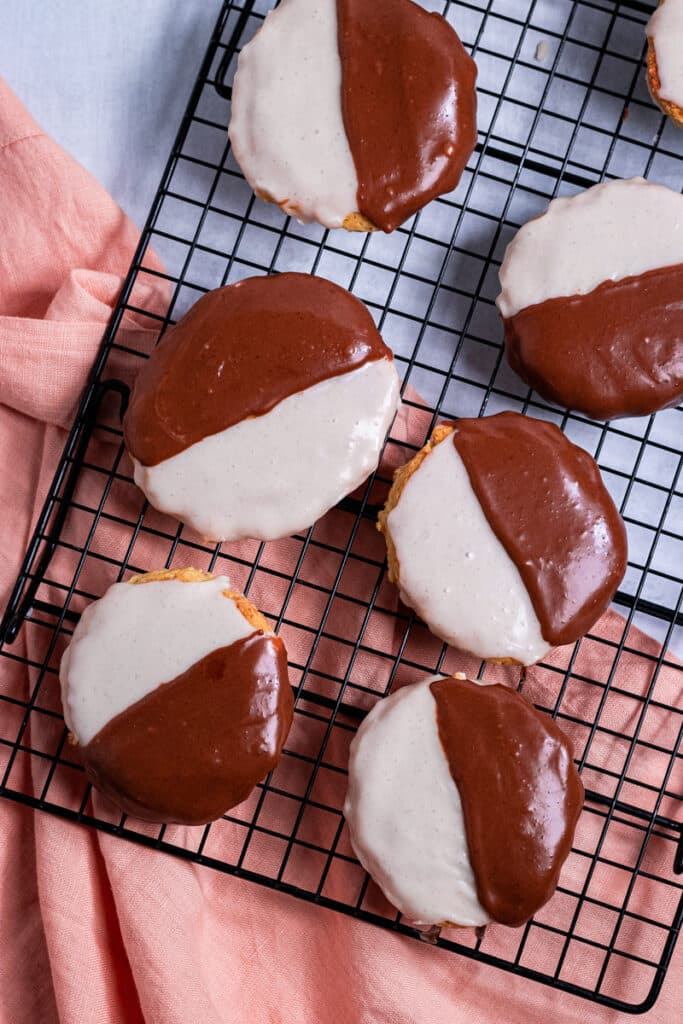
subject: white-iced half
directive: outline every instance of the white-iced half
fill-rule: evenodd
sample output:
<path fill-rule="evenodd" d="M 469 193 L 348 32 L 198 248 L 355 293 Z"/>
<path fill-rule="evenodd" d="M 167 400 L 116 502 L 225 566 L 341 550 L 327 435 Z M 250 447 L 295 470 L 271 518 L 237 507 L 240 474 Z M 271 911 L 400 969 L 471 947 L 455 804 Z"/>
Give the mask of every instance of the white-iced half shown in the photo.
<path fill-rule="evenodd" d="M 658 96 L 683 108 L 683 0 L 664 0 L 653 14 L 646 28 L 646 34 L 653 41 L 660 84 Z"/>
<path fill-rule="evenodd" d="M 134 465 L 135 481 L 155 508 L 179 518 L 210 540 L 231 541 L 249 537 L 270 541 L 310 527 L 319 517 L 362 483 L 378 465 L 381 449 L 399 402 L 399 380 L 392 360 L 380 359 L 329 379 L 286 398 L 263 416 L 252 417 L 206 438 L 154 466 Z"/>
<path fill-rule="evenodd" d="M 642 177 L 599 184 L 573 197 L 554 199 L 545 213 L 524 225 L 509 244 L 499 273 L 501 292 L 496 301 L 501 315 L 508 319 L 524 308 L 556 297 L 588 294 L 605 281 L 617 281 L 662 267 L 683 263 L 683 196 L 664 186 L 648 183 Z"/>
<path fill-rule="evenodd" d="M 262 27 L 240 53 L 233 85 L 229 134 L 235 157 L 253 190 L 275 201 L 300 221 L 316 220 L 328 227 L 340 227 L 347 216 L 357 210 L 358 179 L 343 122 L 341 99 L 342 72 L 337 39 L 337 0 L 284 0 L 268 14 Z"/>
<path fill-rule="evenodd" d="M 65 722 L 81 746 L 89 743 L 110 720 L 166 682 L 170 682 L 213 651 L 232 644 L 254 633 L 254 628 L 223 592 L 231 587 L 228 577 L 221 576 L 202 582 L 184 582 L 172 579 L 137 584 L 119 583 L 112 585 L 103 596 L 85 609 L 75 629 L 72 640 L 61 661 L 60 676 Z"/>
<path fill-rule="evenodd" d="M 406 687 L 375 705 L 360 727 L 350 747 L 348 790 L 344 810 L 355 854 L 392 903 L 411 921 L 423 925 L 448 923 L 470 926 L 486 925 L 490 919 L 477 898 L 476 885 L 469 857 L 461 800 L 437 733 L 436 703 L 429 685 L 442 676 L 435 676 Z"/>
<path fill-rule="evenodd" d="M 474 492 L 465 466 L 450 436 L 435 446 L 408 480 L 397 503 L 388 516 L 387 523 L 399 565 L 399 587 L 404 603 L 415 609 L 433 633 L 450 644 L 484 658 L 511 659 L 526 665 L 535 663 L 546 654 L 550 646 L 543 638 L 539 621 L 518 569 L 493 531 Z"/>

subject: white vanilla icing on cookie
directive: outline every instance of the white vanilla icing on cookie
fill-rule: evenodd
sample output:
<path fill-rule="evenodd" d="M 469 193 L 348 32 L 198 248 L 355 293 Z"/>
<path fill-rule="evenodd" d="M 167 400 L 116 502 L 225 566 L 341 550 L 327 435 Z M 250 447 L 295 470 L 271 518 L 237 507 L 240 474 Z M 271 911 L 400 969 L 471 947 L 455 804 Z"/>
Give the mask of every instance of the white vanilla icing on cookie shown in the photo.
<path fill-rule="evenodd" d="M 254 39 L 241 50 L 232 90 L 232 109 L 229 133 L 235 157 L 253 190 L 282 205 L 286 211 L 302 221 L 316 220 L 329 227 L 341 227 L 345 218 L 357 210 L 358 179 L 344 126 L 341 103 L 341 66 L 337 38 L 337 0 L 284 0 L 270 13 Z"/>
<path fill-rule="evenodd" d="M 151 467 L 135 463 L 135 481 L 156 509 L 176 516 L 211 540 L 235 540 L 245 537 L 272 540 L 307 528 L 336 503 L 362 483 L 377 466 L 383 443 L 399 403 L 399 380 L 392 360 L 378 359 L 348 373 L 337 375 L 280 401 L 269 413 L 247 419 L 204 439 Z"/>
<path fill-rule="evenodd" d="M 557 297 L 589 294 L 605 281 L 618 281 L 656 269 L 683 263 L 683 196 L 665 187 L 636 178 L 599 184 L 575 196 L 553 200 L 545 213 L 524 225 L 508 246 L 500 271 L 501 292 L 496 301 L 501 315 L 507 319 L 528 307 Z"/>
<path fill-rule="evenodd" d="M 435 676 L 403 689 L 375 705 L 357 732 L 350 749 L 348 789 L 344 811 L 356 855 L 392 903 L 413 922 L 428 925 L 447 922 L 468 926 L 486 925 L 490 919 L 478 900 L 475 880 L 469 856 L 460 795 L 450 772 L 437 730 L 436 703 L 429 685 L 441 676 Z"/>
<path fill-rule="evenodd" d="M 652 41 L 656 57 L 659 82 L 659 97 L 683 108 L 683 0 L 664 0 L 653 14 L 646 28 L 646 34 Z"/>
<path fill-rule="evenodd" d="M 435 446 L 409 478 L 386 520 L 399 567 L 398 583 L 404 603 L 415 609 L 435 634 L 450 644 L 485 658 L 510 658 L 523 664 L 533 664 L 542 658 L 551 646 L 543 638 L 539 621 L 518 569 L 493 531 L 473 490 L 466 468 L 449 435 Z"/>
<path fill-rule="evenodd" d="M 223 575 L 201 582 L 184 582 L 174 579 L 136 584 L 120 583 L 112 585 L 101 599 L 88 606 L 82 615 L 60 666 L 63 708 L 67 725 L 82 747 L 88 744 L 108 722 L 165 683 L 175 679 L 211 652 L 230 645 L 254 633 L 254 628 L 224 592 L 230 589 L 230 580 Z"/>

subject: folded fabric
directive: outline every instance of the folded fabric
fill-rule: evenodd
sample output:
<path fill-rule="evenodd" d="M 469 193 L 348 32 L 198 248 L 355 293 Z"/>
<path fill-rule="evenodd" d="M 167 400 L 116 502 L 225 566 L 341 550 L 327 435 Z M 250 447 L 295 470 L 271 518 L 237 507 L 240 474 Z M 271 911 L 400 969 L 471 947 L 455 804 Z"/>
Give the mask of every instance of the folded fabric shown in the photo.
<path fill-rule="evenodd" d="M 22 808 L 0 800 L 0 921 L 0 1020 L 13 1024 L 114 1024 L 238 1024 L 247 1020 L 293 1024 L 433 1022 L 541 1022 L 618 1021 L 619 1015 L 482 965 L 220 873 Z M 137 241 L 135 229 L 93 179 L 41 131 L 8 88 L 0 81 L 0 498 L 0 601 L 4 605 L 58 458 L 81 391 Z M 612 613 L 599 626 L 603 643 L 587 642 L 580 647 L 578 672 L 602 681 L 624 631 L 624 621 Z M 682 993 L 680 950 L 650 1021 L 673 1022 L 678 1016 Z M 25 701 L 32 682 L 23 664 L 2 659 L 2 693 Z M 625 654 L 619 665 L 625 687 L 639 693 L 650 684 L 645 661 Z M 168 298 L 164 285 L 150 279 L 134 300 L 141 308 L 165 310 Z M 39 778 L 27 759 L 16 763 L 11 782 L 17 789 L 39 792 Z M 152 340 L 143 319 L 126 314 L 121 329 L 136 349 Z M 396 433 L 420 444 L 427 420 L 415 411 L 398 422 Z M 102 522 L 98 535 L 99 549 L 117 557 L 122 541 L 113 522 Z M 657 654 L 655 642 L 631 628 L 626 645 L 635 652 Z M 386 626 L 372 624 L 367 641 L 391 649 L 397 639 Z M 579 721 L 591 713 L 580 690 L 567 702 Z M 612 728 L 621 730 L 632 709 L 610 703 Z M 529 672 L 529 696 L 542 697 L 546 683 L 541 672 Z M 95 563 L 86 583 L 97 594 L 109 582 Z M 662 699 L 669 697 L 675 676 L 663 669 L 658 682 Z M 40 697 L 60 707 L 53 679 L 48 680 Z M 136 552 L 136 559 L 155 565 L 151 540 Z M 31 634 L 23 629 L 16 642 L 19 653 L 30 652 Z M 32 724 L 32 745 L 48 739 Z M 106 803 L 94 796 L 94 811 L 109 814 Z M 4 771 L 8 751 L 0 745 L 0 772 Z M 334 672 L 334 654 L 328 653 L 327 668 Z M 311 571 L 325 573 L 322 558 Z M 339 627 L 351 631 L 357 626 L 350 620 Z M 266 593 L 251 596 L 266 605 Z M 604 750 L 605 763 L 618 752 Z M 320 529 L 334 531 L 334 519 Z"/>

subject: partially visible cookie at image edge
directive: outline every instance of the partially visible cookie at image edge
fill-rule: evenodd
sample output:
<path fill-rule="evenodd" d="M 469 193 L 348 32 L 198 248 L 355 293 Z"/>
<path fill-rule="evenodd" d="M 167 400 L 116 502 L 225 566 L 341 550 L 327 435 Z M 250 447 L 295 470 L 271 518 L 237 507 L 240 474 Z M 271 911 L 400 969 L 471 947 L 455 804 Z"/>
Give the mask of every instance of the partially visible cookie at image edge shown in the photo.
<path fill-rule="evenodd" d="M 659 6 L 650 19 L 646 28 L 648 42 L 647 71 L 648 86 L 652 96 L 662 110 L 666 114 L 679 126 L 683 127 L 683 0 L 661 0 Z"/>
<path fill-rule="evenodd" d="M 667 187 L 636 178 L 601 183 L 573 196 L 552 200 L 546 212 L 523 225 L 508 246 L 499 272 L 501 291 L 496 301 L 504 324 L 506 353 L 512 368 L 543 397 L 597 420 L 649 414 L 678 403 L 683 396 L 683 196 Z"/>
<path fill-rule="evenodd" d="M 316 220 L 328 227 L 344 227 L 349 230 L 394 229 L 433 198 L 454 190 L 476 142 L 476 68 L 447 19 L 406 0 L 283 0 L 241 51 L 233 84 L 230 135 L 234 156 L 254 191 L 302 221 Z"/>

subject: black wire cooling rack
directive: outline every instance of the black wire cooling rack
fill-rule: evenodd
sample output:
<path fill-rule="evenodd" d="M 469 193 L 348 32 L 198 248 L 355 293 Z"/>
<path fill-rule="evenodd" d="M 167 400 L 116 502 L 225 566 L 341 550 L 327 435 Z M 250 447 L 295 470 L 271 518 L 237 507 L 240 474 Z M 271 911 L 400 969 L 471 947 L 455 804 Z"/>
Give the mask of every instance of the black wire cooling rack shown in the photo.
<path fill-rule="evenodd" d="M 121 443 L 120 414 L 128 393 L 119 376 L 148 353 L 137 351 L 125 326 L 133 314 L 161 332 L 206 290 L 254 273 L 302 270 L 333 278 L 366 302 L 396 354 L 414 424 L 408 442 L 395 428 L 385 455 L 395 466 L 420 446 L 436 418 L 517 409 L 554 421 L 595 456 L 629 526 L 630 566 L 615 606 L 625 618 L 612 617 L 572 650 L 563 649 L 527 678 L 525 692 L 569 731 L 587 789 L 587 805 L 556 896 L 525 928 L 429 935 L 437 945 L 627 1012 L 645 1011 L 659 993 L 683 917 L 681 798 L 683 787 L 681 672 L 674 652 L 683 650 L 681 409 L 604 426 L 546 404 L 522 385 L 502 359 L 500 326 L 493 306 L 500 258 L 515 229 L 555 197 L 609 178 L 642 174 L 680 190 L 683 186 L 683 139 L 650 102 L 643 80 L 644 26 L 654 4 L 632 0 L 472 0 L 424 5 L 447 13 L 479 66 L 479 143 L 456 193 L 434 202 L 393 235 L 357 235 L 298 224 L 253 196 L 231 157 L 226 133 L 236 53 L 261 23 L 269 2 L 246 0 L 224 4 L 140 242 L 4 618 L 0 638 L 4 679 L 29 674 L 29 696 L 0 681 L 0 792 L 6 797 L 414 936 L 366 877 L 352 855 L 341 814 L 348 743 L 362 711 L 400 682 L 445 669 L 493 672 L 448 652 L 401 606 L 386 579 L 383 550 L 373 522 L 390 480 L 386 468 L 306 534 L 277 543 L 207 548 L 189 531 L 149 509 L 135 488 Z M 113 582 L 154 567 L 188 565 L 228 573 L 270 617 L 287 642 L 297 697 L 295 722 L 282 763 L 247 803 L 207 829 L 155 828 L 118 815 L 104 800 L 95 800 L 68 746 L 58 698 L 58 659 L 83 607 Z M 166 271 L 142 264 L 150 246 L 161 256 Z M 169 289 L 162 308 L 141 285 Z"/>

